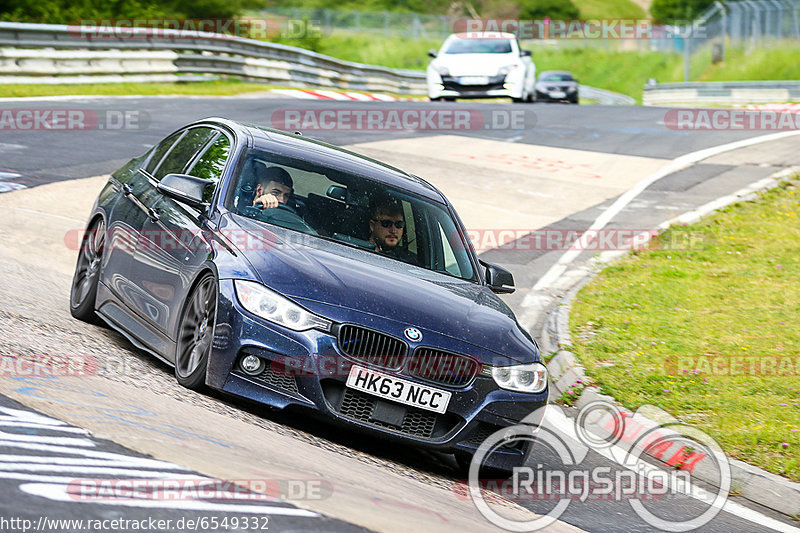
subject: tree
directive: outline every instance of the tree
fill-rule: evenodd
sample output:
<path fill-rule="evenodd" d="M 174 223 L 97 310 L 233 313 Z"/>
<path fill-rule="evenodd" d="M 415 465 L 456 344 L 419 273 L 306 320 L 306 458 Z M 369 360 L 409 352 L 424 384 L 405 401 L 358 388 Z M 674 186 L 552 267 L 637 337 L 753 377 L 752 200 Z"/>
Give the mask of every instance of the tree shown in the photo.
<path fill-rule="evenodd" d="M 714 0 L 653 0 L 650 9 L 651 14 L 657 19 L 669 24 L 682 23 L 694 20 L 705 11 L 708 7 L 714 3 Z"/>
<path fill-rule="evenodd" d="M 579 9 L 569 0 L 528 0 L 527 2 L 520 5 L 520 10 L 519 15 L 520 19 L 542 19 L 546 18 L 553 19 L 575 19 L 579 17 Z"/>

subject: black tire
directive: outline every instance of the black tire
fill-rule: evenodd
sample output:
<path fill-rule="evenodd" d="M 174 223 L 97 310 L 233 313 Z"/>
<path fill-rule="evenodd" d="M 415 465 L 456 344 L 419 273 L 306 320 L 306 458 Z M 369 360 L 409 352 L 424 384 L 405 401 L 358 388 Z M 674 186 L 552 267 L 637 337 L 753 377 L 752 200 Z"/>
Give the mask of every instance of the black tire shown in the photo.
<path fill-rule="evenodd" d="M 204 388 L 209 354 L 212 348 L 215 325 L 217 301 L 217 283 L 215 278 L 212 274 L 208 273 L 199 280 L 191 292 L 184 306 L 178 328 L 176 352 L 174 369 L 176 380 L 183 386 L 193 390 L 200 390 Z"/>
<path fill-rule="evenodd" d="M 84 235 L 79 249 L 79 253 L 71 287 L 70 298 L 70 313 L 75 318 L 90 323 L 96 324 L 100 322 L 95 312 L 96 296 L 101 270 L 103 248 L 105 244 L 105 221 L 100 218 L 92 224 Z"/>

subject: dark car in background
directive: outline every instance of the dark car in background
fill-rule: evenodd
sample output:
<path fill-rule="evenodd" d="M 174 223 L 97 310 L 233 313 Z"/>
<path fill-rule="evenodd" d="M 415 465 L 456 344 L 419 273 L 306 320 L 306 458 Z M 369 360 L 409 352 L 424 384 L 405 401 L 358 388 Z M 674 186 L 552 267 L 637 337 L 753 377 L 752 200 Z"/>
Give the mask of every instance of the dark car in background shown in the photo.
<path fill-rule="evenodd" d="M 570 72 L 564 71 L 544 71 L 540 73 L 535 86 L 536 97 L 537 101 L 566 102 L 578 104 L 579 94 L 579 83 Z"/>
<path fill-rule="evenodd" d="M 142 348 L 173 366 L 178 383 L 193 389 L 208 387 L 275 408 L 300 408 L 354 430 L 455 454 L 461 463 L 467 462 L 485 437 L 526 417 L 548 400 L 547 374 L 535 343 L 518 324 L 511 310 L 494 294 L 513 291 L 512 274 L 497 266 L 479 261 L 450 202 L 426 181 L 374 160 L 300 136 L 220 119 L 206 119 L 180 129 L 112 174 L 95 203 L 81 247 L 69 303 L 74 317 L 89 321 L 100 318 Z M 373 200 L 388 197 L 402 207 L 404 230 L 398 254 L 381 253 L 369 239 Z M 294 184 L 290 200 L 269 209 L 253 206 L 260 175 L 276 166 L 291 175 Z M 524 461 L 529 443 L 506 443 L 491 454 L 485 465 L 506 470 Z"/>

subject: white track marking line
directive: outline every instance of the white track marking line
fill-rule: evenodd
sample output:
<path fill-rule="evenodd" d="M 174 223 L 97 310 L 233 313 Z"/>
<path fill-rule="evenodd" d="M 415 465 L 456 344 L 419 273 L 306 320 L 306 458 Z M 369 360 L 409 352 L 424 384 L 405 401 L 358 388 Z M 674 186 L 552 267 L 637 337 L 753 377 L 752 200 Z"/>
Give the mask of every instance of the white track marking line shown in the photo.
<path fill-rule="evenodd" d="M 675 159 L 667 165 L 644 179 L 622 195 L 607 209 L 598 217 L 581 237 L 538 281 L 531 291 L 541 291 L 551 286 L 566 270 L 568 265 L 574 261 L 587 247 L 586 239 L 605 226 L 635 198 L 648 187 L 660 179 L 702 160 L 721 153 L 757 144 L 800 134 L 800 130 L 776 133 L 733 142 L 686 154 Z M 531 306 L 523 301 L 523 308 Z"/>
<path fill-rule="evenodd" d="M 317 100 L 318 98 L 311 94 L 309 94 L 297 89 L 275 89 L 271 92 L 278 94 L 295 98 L 304 99 L 312 99 Z"/>
<path fill-rule="evenodd" d="M 774 530 L 786 533 L 800 533 L 800 528 L 781 522 L 735 502 L 727 498 L 720 510 L 738 517 Z M 606 448 L 594 449 L 595 452 L 628 470 L 636 472 L 644 472 L 648 479 L 654 470 L 662 470 L 647 462 L 638 459 L 631 464 L 624 464 L 617 460 L 617 457 L 630 457 L 629 452 L 618 445 L 613 445 Z M 546 412 L 546 422 L 554 429 L 563 435 L 577 442 L 581 441 L 575 431 L 575 423 L 564 415 L 561 411 L 549 408 Z M 715 500 L 714 494 L 691 483 L 687 486 L 677 487 L 680 492 L 705 503 L 709 503 Z M 659 481 L 669 484 L 669 476 L 659 476 Z M 598 436 L 598 441 L 603 440 Z"/>

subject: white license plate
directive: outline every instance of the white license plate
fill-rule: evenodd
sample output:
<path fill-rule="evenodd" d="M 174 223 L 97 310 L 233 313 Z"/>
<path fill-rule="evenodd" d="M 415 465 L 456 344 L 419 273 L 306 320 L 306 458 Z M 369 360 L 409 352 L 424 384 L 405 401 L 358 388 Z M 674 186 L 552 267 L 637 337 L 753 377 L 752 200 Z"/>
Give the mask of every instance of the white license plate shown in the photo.
<path fill-rule="evenodd" d="M 459 83 L 462 85 L 485 85 L 489 83 L 488 77 L 474 76 L 459 77 Z"/>
<path fill-rule="evenodd" d="M 566 93 L 562 91 L 551 91 L 550 93 L 550 97 L 555 98 L 564 98 L 566 97 Z"/>
<path fill-rule="evenodd" d="M 450 392 L 423 385 L 354 365 L 350 370 L 347 381 L 347 386 L 369 394 L 422 409 L 440 413 L 445 413 L 452 394 Z"/>

